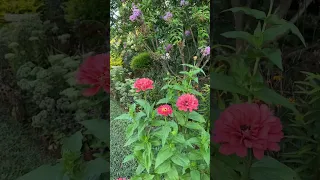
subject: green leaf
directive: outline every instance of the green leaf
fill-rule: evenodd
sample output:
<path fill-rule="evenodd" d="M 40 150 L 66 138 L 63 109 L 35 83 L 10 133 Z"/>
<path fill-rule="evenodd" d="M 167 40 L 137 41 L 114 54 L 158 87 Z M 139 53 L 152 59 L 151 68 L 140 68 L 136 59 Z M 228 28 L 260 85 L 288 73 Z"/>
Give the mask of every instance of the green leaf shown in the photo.
<path fill-rule="evenodd" d="M 156 105 L 163 104 L 167 104 L 169 100 L 166 98 L 162 98 L 164 99 L 160 99 L 156 104 Z"/>
<path fill-rule="evenodd" d="M 126 131 L 126 138 L 130 138 L 133 134 L 135 130 L 136 130 L 139 125 L 139 123 L 135 121 L 134 123 L 128 125 Z"/>
<path fill-rule="evenodd" d="M 241 11 L 242 12 L 257 19 L 261 19 L 262 20 L 266 18 L 266 16 L 265 12 L 254 9 L 253 9 L 246 7 L 233 7 L 235 8 L 231 8 L 223 11 L 222 12 L 228 11 L 232 11 L 234 13 Z"/>
<path fill-rule="evenodd" d="M 304 45 L 306 48 L 306 45 L 305 40 L 303 36 L 299 30 L 293 23 L 289 23 L 289 25 L 291 32 L 297 36 L 298 36 L 298 37 Z"/>
<path fill-rule="evenodd" d="M 217 180 L 239 180 L 240 178 L 238 174 L 231 168 L 225 164 L 221 161 L 217 159 L 214 157 L 212 157 L 212 162 L 214 162 L 210 165 L 211 171 L 210 171 L 212 178 L 212 179 Z"/>
<path fill-rule="evenodd" d="M 185 126 L 186 127 L 190 129 L 198 130 L 202 130 L 201 131 L 205 129 L 200 125 L 198 123 L 192 122 L 187 122 Z"/>
<path fill-rule="evenodd" d="M 280 69 L 283 71 L 282 60 L 281 53 L 280 49 L 274 49 L 266 48 L 262 50 L 263 54 L 274 64 Z"/>
<path fill-rule="evenodd" d="M 200 180 L 200 172 L 197 170 L 193 170 L 190 172 L 191 178 L 193 180 Z"/>
<path fill-rule="evenodd" d="M 130 145 L 138 140 L 138 136 L 133 136 L 129 138 L 127 142 L 126 142 L 124 146 L 125 146 L 125 147 Z"/>
<path fill-rule="evenodd" d="M 256 162 L 251 166 L 250 173 L 250 177 L 255 180 L 271 180 L 269 179 L 276 180 L 300 180 L 300 178 L 295 171 L 290 168 L 287 166 L 272 158 L 267 156 L 266 156 L 261 160 Z"/>
<path fill-rule="evenodd" d="M 221 35 L 227 38 L 240 39 L 244 40 L 248 42 L 253 45 L 255 45 L 254 39 L 256 38 L 251 34 L 247 32 L 243 31 L 230 31 L 228 32 L 222 33 Z"/>
<path fill-rule="evenodd" d="M 235 81 L 233 77 L 224 75 L 223 74 L 219 74 L 217 73 L 211 72 L 210 77 L 210 88 L 220 90 L 226 91 L 234 93 L 237 93 L 243 95 L 248 95 L 247 91 L 241 87 L 238 86 Z"/>
<path fill-rule="evenodd" d="M 206 151 L 202 151 L 202 153 L 201 151 L 203 158 L 209 167 L 210 165 L 210 150 Z"/>
<path fill-rule="evenodd" d="M 141 111 L 142 112 L 138 112 L 134 118 L 134 120 L 138 121 L 143 117 L 147 115 L 145 113 Z"/>
<path fill-rule="evenodd" d="M 173 113 L 174 115 L 177 119 L 178 124 L 183 126 L 184 124 L 185 126 L 186 120 L 186 119 L 183 115 L 183 114 L 177 111 L 174 111 Z"/>
<path fill-rule="evenodd" d="M 127 114 L 123 114 L 115 118 L 114 120 L 131 120 L 132 119 L 130 115 L 126 113 Z"/>
<path fill-rule="evenodd" d="M 167 138 L 168 137 L 170 132 L 171 132 L 171 128 L 168 126 L 164 126 L 163 128 L 162 126 L 161 133 L 162 137 L 161 135 L 162 146 L 164 146 L 166 142 Z"/>
<path fill-rule="evenodd" d="M 172 162 L 180 166 L 185 167 L 189 165 L 190 161 L 186 155 L 179 153 L 175 154 L 175 155 L 171 157 Z"/>
<path fill-rule="evenodd" d="M 150 105 L 147 101 L 140 99 L 136 100 L 136 102 L 147 112 L 149 112 L 150 106 Z"/>
<path fill-rule="evenodd" d="M 278 104 L 290 109 L 295 113 L 298 113 L 298 111 L 292 103 L 287 99 L 274 91 L 273 90 L 266 87 L 265 87 L 260 90 L 253 93 L 254 96 L 267 103 L 269 103 Z"/>
<path fill-rule="evenodd" d="M 169 172 L 168 171 L 166 179 L 171 180 L 179 180 L 179 175 L 177 170 L 175 166 L 173 165 Z"/>
<path fill-rule="evenodd" d="M 136 170 L 136 174 L 138 175 L 142 173 L 145 169 L 145 167 L 143 165 L 139 164 Z"/>
<path fill-rule="evenodd" d="M 88 129 L 89 132 L 95 136 L 95 137 L 104 142 L 107 143 L 110 141 L 110 132 L 107 130 L 108 124 L 107 120 L 99 119 L 95 119 L 91 120 L 88 120 L 80 122 L 84 127 Z"/>
<path fill-rule="evenodd" d="M 289 29 L 290 28 L 288 24 L 289 23 L 284 23 L 286 24 L 277 25 L 269 28 L 264 31 L 263 36 L 264 42 L 267 42 L 275 40 L 275 39 L 281 35 L 285 34 Z"/>
<path fill-rule="evenodd" d="M 97 159 L 92 160 L 86 163 L 85 167 L 83 180 L 86 180 L 96 176 L 100 176 L 103 172 L 104 173 L 108 172 L 109 163 L 105 160 L 101 158 L 97 158 Z"/>
<path fill-rule="evenodd" d="M 168 159 L 168 161 L 166 161 L 160 165 L 155 169 L 155 173 L 159 174 L 163 174 L 169 172 L 171 168 L 171 163 Z"/>
<path fill-rule="evenodd" d="M 82 141 L 83 137 L 80 131 L 77 132 L 69 137 L 64 138 L 62 142 L 63 146 L 62 144 L 62 149 L 65 150 L 69 150 L 73 152 L 80 152 L 82 145 Z"/>
<path fill-rule="evenodd" d="M 125 163 L 129 161 L 134 160 L 134 154 L 129 154 L 131 155 L 127 155 L 124 159 L 122 163 Z"/>
<path fill-rule="evenodd" d="M 209 175 L 205 174 L 201 174 L 201 180 L 210 180 L 210 179 Z"/>
<path fill-rule="evenodd" d="M 43 179 L 50 180 L 60 180 L 63 176 L 63 165 L 60 163 L 57 164 L 53 166 L 51 165 L 43 165 L 28 173 L 18 178 L 17 180 L 45 180 Z"/>
<path fill-rule="evenodd" d="M 188 158 L 193 161 L 203 160 L 201 159 L 203 159 L 203 155 L 198 151 L 192 151 L 188 153 Z"/>
<path fill-rule="evenodd" d="M 203 116 L 195 111 L 192 111 L 190 114 L 189 112 L 188 119 L 191 119 L 198 122 L 202 123 L 206 122 Z"/>
<path fill-rule="evenodd" d="M 170 158 L 173 154 L 172 150 L 167 146 L 163 146 L 165 147 L 162 147 L 157 155 L 155 162 L 155 168 L 156 168 L 160 165 L 165 161 Z"/>

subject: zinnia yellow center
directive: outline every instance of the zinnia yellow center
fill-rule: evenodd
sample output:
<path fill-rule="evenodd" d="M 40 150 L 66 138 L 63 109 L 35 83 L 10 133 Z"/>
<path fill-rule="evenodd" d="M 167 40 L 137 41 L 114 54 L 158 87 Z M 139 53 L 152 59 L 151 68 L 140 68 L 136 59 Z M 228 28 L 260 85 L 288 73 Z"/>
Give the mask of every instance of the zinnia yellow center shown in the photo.
<path fill-rule="evenodd" d="M 162 108 L 163 111 L 167 111 L 169 109 L 165 108 Z"/>

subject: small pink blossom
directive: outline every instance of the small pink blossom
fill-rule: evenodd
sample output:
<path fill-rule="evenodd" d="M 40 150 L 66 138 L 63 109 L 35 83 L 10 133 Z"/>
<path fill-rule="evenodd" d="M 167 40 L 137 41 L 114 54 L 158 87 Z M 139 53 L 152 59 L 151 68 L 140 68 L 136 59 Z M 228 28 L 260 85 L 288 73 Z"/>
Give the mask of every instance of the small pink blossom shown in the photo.
<path fill-rule="evenodd" d="M 140 78 L 142 79 L 137 79 L 134 84 L 133 86 L 137 89 L 136 92 L 144 91 L 155 88 L 153 86 L 153 81 L 151 79 L 147 78 Z"/>

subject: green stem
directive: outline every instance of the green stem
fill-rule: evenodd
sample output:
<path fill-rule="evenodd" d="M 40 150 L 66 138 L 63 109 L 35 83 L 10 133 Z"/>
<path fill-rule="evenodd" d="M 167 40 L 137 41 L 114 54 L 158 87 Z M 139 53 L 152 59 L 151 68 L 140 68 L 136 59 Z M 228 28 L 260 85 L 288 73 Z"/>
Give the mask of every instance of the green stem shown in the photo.
<path fill-rule="evenodd" d="M 245 169 L 243 174 L 242 175 L 241 180 L 250 180 L 250 170 L 252 163 L 252 149 L 249 149 L 248 152 L 248 156 L 247 156 L 248 158 L 245 162 Z"/>
<path fill-rule="evenodd" d="M 259 65 L 260 59 L 261 58 L 257 57 L 255 63 L 253 71 L 253 75 L 252 75 L 253 77 L 256 73 Z"/>

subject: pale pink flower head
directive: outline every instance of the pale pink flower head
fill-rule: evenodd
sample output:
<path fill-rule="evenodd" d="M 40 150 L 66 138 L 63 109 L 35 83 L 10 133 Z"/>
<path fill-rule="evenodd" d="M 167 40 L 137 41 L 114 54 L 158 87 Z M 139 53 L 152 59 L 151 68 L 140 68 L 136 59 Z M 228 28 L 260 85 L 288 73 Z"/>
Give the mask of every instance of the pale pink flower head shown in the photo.
<path fill-rule="evenodd" d="M 166 12 L 165 16 L 163 16 L 163 19 L 166 21 L 172 20 L 171 19 L 173 16 L 174 15 L 170 12 Z"/>
<path fill-rule="evenodd" d="M 220 149 L 220 153 L 227 155 L 235 154 L 241 157 L 247 156 L 247 152 L 250 147 L 253 151 L 253 154 L 256 159 L 262 159 L 264 155 L 264 151 L 268 150 L 273 151 L 279 151 L 281 146 L 277 145 L 284 136 L 282 129 L 282 125 L 279 118 L 273 115 L 266 104 L 261 104 L 263 105 L 243 103 L 245 104 L 237 104 L 229 106 L 224 112 L 222 112 L 218 120 L 216 120 L 214 124 L 213 137 L 213 141 L 217 143 L 221 144 Z"/>
<path fill-rule="evenodd" d="M 166 105 L 162 105 L 157 108 L 158 115 L 159 114 L 165 116 L 171 115 L 173 111 L 170 105 L 164 104 Z"/>
<path fill-rule="evenodd" d="M 207 47 L 201 50 L 201 52 L 204 57 L 210 55 L 210 46 L 207 46 Z"/>
<path fill-rule="evenodd" d="M 136 92 L 144 91 L 155 88 L 153 86 L 153 81 L 151 79 L 147 78 L 139 78 L 141 79 L 137 79 L 134 84 L 133 86 L 137 89 Z"/>
<path fill-rule="evenodd" d="M 92 56 L 88 57 L 80 66 L 77 72 L 76 76 L 77 82 L 78 84 L 91 85 L 91 88 L 84 90 L 82 94 L 85 96 L 92 96 L 98 93 L 98 92 L 102 87 L 106 92 L 110 93 L 110 72 L 109 74 L 110 68 L 110 55 L 108 54 L 98 54 L 100 55 Z"/>
<path fill-rule="evenodd" d="M 176 105 L 180 111 L 181 110 L 187 112 L 189 110 L 191 112 L 198 109 L 198 104 L 199 106 L 198 100 L 194 95 L 190 94 L 184 94 L 180 96 L 177 100 Z"/>

